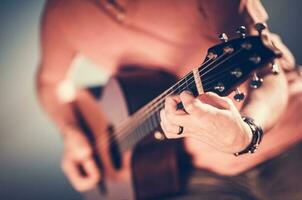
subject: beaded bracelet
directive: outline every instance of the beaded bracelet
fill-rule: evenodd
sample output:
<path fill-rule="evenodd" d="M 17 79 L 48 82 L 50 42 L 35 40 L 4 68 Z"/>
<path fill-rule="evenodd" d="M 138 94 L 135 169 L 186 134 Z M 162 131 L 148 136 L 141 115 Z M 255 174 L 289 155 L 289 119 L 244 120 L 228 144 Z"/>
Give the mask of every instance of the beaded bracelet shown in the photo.
<path fill-rule="evenodd" d="M 250 144 L 249 144 L 247 148 L 239 152 L 233 154 L 236 156 L 238 156 L 247 153 L 255 153 L 258 148 L 263 136 L 263 131 L 261 127 L 257 125 L 256 126 L 255 120 L 249 117 L 243 116 L 242 117 L 243 121 L 248 124 L 252 132 L 252 140 Z"/>

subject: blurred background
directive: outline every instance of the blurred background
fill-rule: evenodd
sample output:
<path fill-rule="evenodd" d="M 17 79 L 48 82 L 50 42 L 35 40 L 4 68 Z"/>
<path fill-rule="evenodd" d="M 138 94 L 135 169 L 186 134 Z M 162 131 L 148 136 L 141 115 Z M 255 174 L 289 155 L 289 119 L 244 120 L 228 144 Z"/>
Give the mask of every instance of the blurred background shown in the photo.
<path fill-rule="evenodd" d="M 35 199 L 39 200 L 68 199 L 76 200 L 82 198 L 70 186 L 60 169 L 60 163 L 62 148 L 61 139 L 56 129 L 43 112 L 38 104 L 35 92 L 34 79 L 39 59 L 39 26 L 41 14 L 45 1 L 43 0 L 0 0 L 0 89 L 1 93 L 0 102 L 0 200 L 31 200 Z M 262 1 L 270 16 L 269 23 L 271 31 L 278 33 L 283 38 L 284 42 L 292 51 L 295 56 L 298 63 L 302 63 L 302 52 L 300 49 L 302 30 L 302 22 L 300 19 L 301 8 L 302 2 L 298 0 L 264 0 Z M 103 83 L 106 79 L 106 74 L 84 60 L 80 60 L 75 63 L 75 69 L 71 76 L 78 85 L 84 85 L 93 83 Z"/>

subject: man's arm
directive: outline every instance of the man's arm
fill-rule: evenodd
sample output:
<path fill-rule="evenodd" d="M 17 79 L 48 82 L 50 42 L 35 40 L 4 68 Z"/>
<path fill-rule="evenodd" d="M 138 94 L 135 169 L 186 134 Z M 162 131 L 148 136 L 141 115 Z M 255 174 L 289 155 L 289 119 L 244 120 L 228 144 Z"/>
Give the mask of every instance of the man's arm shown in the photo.
<path fill-rule="evenodd" d="M 250 88 L 246 99 L 243 106 L 240 111 L 241 115 L 250 117 L 255 119 L 256 123 L 261 126 L 265 133 L 274 126 L 277 121 L 281 116 L 283 112 L 286 107 L 288 99 L 288 91 L 287 87 L 288 85 L 282 68 L 280 72 L 277 76 L 271 73 L 266 74 L 263 78 L 264 82 L 260 88 L 254 89 Z"/>
<path fill-rule="evenodd" d="M 283 72 L 278 75 L 266 74 L 263 76 L 264 82 L 261 88 L 249 91 L 246 102 L 240 112 L 235 107 L 233 103 L 230 99 L 209 93 L 200 96 L 198 100 L 191 95 L 183 92 L 180 96 L 172 97 L 166 100 L 165 109 L 161 111 L 162 127 L 168 138 L 191 137 L 207 143 L 221 151 L 229 153 L 234 153 L 239 152 L 247 147 L 251 142 L 252 134 L 248 125 L 241 119 L 241 115 L 245 115 L 255 119 L 261 125 L 265 131 L 271 128 L 276 122 L 281 115 L 287 103 L 288 98 L 287 85 Z M 234 33 L 234 30 L 241 25 L 245 25 L 251 33 L 255 32 L 251 29 L 255 23 L 266 21 L 268 17 L 259 0 L 237 1 L 204 1 L 201 6 L 203 6 L 210 23 L 213 33 L 217 33 L 221 32 Z M 184 105 L 186 112 L 177 111 L 174 106 L 181 101 Z M 177 135 L 180 126 L 185 127 L 185 134 Z M 281 58 L 280 63 L 282 67 L 287 67 Z M 286 55 L 288 52 L 281 48 Z M 222 16 L 216 17 L 217 13 Z"/>
<path fill-rule="evenodd" d="M 63 84 L 69 81 L 67 75 L 76 52 L 72 46 L 68 41 L 64 34 L 62 25 L 60 24 L 61 20 L 56 8 L 57 1 L 49 1 L 46 6 L 46 9 L 42 19 L 41 36 L 41 59 L 36 79 L 37 92 L 40 103 L 47 113 L 59 128 L 62 134 L 64 141 L 64 153 L 62 163 L 62 167 L 72 184 L 76 189 L 81 191 L 90 189 L 100 180 L 100 175 L 92 156 L 93 155 L 92 148 L 86 137 L 78 126 L 76 118 L 71 104 L 67 102 L 62 98 L 62 94 L 65 94 L 64 89 L 68 89 L 68 84 Z M 86 176 L 82 175 L 79 169 L 80 164 L 86 172 Z M 75 98 L 76 91 L 73 90 L 74 94 L 69 94 Z M 73 89 L 71 85 L 69 89 Z"/>

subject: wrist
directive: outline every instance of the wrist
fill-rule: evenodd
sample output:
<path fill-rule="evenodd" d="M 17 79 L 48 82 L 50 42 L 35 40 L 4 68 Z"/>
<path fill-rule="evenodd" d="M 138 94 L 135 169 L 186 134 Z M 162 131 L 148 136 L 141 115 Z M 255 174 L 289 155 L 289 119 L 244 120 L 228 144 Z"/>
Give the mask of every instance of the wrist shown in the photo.
<path fill-rule="evenodd" d="M 261 142 L 263 136 L 263 132 L 262 128 L 258 125 L 257 124 L 252 118 L 243 116 L 242 119 L 247 126 L 248 126 L 250 130 L 249 134 L 247 134 L 247 143 L 246 148 L 238 152 L 234 153 L 235 157 L 236 156 L 247 153 L 255 153 L 258 148 L 258 147 Z"/>
<path fill-rule="evenodd" d="M 237 152 L 239 152 L 247 148 L 251 143 L 252 141 L 253 135 L 252 131 L 250 127 L 247 123 L 243 121 L 243 118 L 242 120 L 244 125 L 245 134 L 244 135 L 245 137 L 244 144 L 240 150 L 240 151 Z"/>

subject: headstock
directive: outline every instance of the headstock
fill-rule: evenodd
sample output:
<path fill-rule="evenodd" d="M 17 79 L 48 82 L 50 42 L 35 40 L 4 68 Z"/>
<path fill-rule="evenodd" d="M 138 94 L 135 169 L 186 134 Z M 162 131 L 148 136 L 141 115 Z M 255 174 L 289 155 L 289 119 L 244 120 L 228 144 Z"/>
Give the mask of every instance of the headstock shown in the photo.
<path fill-rule="evenodd" d="M 255 28 L 258 32 L 258 36 L 246 36 L 246 28 L 243 26 L 239 27 L 236 32 L 239 34 L 239 38 L 229 40 L 226 34 L 222 33 L 219 37 L 221 43 L 210 48 L 203 64 L 199 69 L 199 74 L 201 78 L 204 89 L 204 91 L 212 91 L 222 96 L 224 96 L 235 90 L 236 93 L 234 97 L 238 102 L 244 98 L 244 94 L 235 88 L 251 76 L 250 86 L 255 89 L 261 87 L 263 80 L 256 73 L 257 70 L 266 65 L 273 62 L 274 59 L 281 56 L 281 52 L 270 42 L 268 36 L 262 33 L 265 28 L 265 24 L 256 24 Z M 275 68 L 274 73 L 278 72 Z"/>

